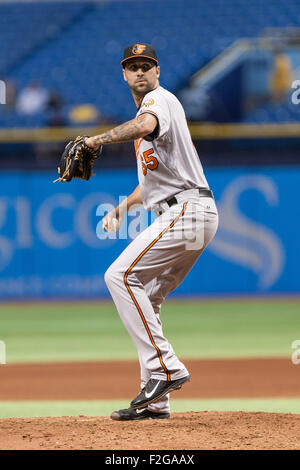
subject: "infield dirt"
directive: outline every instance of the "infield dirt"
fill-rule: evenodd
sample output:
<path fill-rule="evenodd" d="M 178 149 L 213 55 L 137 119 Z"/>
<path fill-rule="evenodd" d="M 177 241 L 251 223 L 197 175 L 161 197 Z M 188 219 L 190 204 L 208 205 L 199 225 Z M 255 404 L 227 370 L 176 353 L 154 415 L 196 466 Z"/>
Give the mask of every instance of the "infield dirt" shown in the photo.
<path fill-rule="evenodd" d="M 294 414 L 230 412 L 203 412 L 174 413 L 168 420 L 154 420 L 127 422 L 112 421 L 109 417 L 96 417 L 18 418 L 0 419 L 0 449 L 108 449 L 113 450 L 156 449 L 160 450 L 211 449 L 300 449 L 300 415 Z M 0 400 L 76 400 L 107 399 L 131 399 L 137 394 L 139 385 L 139 365 L 136 361 L 117 362 L 64 363 L 48 364 L 18 364 L 1 366 L 0 371 L 1 384 L 0 393 Z M 300 397 L 300 386 L 299 369 L 286 358 L 267 358 L 269 359 L 199 360 L 185 360 L 184 362 L 191 374 L 191 382 L 171 396 L 178 398 L 211 398 Z"/>
<path fill-rule="evenodd" d="M 264 413 L 224 412 L 191 412 L 187 413 L 176 413 L 168 420 L 154 420 L 127 422 L 115 422 L 106 417 L 75 417 L 0 419 L 0 449 L 42 449 L 67 450 L 77 449 L 142 450 L 155 449 L 159 450 L 234 449 L 300 449 L 300 415 Z"/>

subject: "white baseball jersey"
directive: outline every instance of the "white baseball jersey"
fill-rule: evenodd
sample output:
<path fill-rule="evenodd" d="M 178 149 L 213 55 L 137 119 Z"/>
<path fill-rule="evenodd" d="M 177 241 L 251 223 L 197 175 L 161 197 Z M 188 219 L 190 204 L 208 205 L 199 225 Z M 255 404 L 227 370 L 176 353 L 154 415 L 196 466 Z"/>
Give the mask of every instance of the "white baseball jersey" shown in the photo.
<path fill-rule="evenodd" d="M 146 210 L 158 208 L 160 202 L 167 200 L 180 191 L 197 188 L 208 188 L 208 186 L 198 154 L 193 144 L 182 105 L 177 98 L 163 87 L 160 86 L 145 95 L 136 116 L 140 115 L 146 112 L 155 115 L 158 120 L 158 127 L 154 136 L 146 136 L 135 141 L 135 147 L 138 170 L 138 176 L 143 204 Z"/>

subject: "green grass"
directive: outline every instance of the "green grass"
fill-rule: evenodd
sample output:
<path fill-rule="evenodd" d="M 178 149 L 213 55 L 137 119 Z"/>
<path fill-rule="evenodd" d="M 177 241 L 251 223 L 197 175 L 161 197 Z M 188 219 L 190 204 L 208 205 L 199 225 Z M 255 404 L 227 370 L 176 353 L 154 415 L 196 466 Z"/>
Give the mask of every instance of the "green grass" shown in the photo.
<path fill-rule="evenodd" d="M 128 407 L 128 400 L 116 400 L 112 401 L 100 400 L 98 401 L 24 401 L 12 402 L 0 401 L 0 418 L 23 417 L 77 416 L 81 415 L 88 416 L 109 416 L 112 411 Z M 268 399 L 194 399 L 184 400 L 176 399 L 171 401 L 171 412 L 206 411 L 237 411 L 260 412 L 293 413 L 300 413 L 300 399 L 283 398 L 277 399 L 270 398 Z"/>
<path fill-rule="evenodd" d="M 300 339 L 300 300 L 274 300 L 270 301 L 259 300 L 243 301 L 234 300 L 220 301 L 169 301 L 164 304 L 161 315 L 164 332 L 178 355 L 182 358 L 254 357 L 291 356 L 291 343 L 296 339 Z M 62 303 L 0 304 L 0 339 L 6 343 L 6 363 L 20 362 L 63 361 L 80 361 L 114 359 L 137 359 L 136 350 L 112 303 Z"/>

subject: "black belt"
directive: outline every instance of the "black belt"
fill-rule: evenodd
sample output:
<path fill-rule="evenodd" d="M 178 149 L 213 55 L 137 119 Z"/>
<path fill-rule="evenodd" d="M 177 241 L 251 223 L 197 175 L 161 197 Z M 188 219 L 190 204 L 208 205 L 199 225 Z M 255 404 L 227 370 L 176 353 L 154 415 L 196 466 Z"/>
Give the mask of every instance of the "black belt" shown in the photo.
<path fill-rule="evenodd" d="M 209 197 L 213 198 L 213 194 L 211 190 L 204 188 L 198 188 L 199 193 L 199 197 Z M 166 201 L 169 206 L 170 207 L 176 204 L 178 204 L 178 202 L 175 196 L 173 196 L 173 197 Z"/>

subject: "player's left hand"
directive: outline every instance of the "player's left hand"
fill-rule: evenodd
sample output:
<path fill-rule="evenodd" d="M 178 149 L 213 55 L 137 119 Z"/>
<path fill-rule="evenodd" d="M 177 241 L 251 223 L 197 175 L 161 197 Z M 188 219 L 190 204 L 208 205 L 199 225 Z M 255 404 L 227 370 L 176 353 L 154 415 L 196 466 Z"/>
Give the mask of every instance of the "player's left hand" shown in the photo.
<path fill-rule="evenodd" d="M 105 215 L 102 220 L 102 227 L 105 231 L 112 232 L 117 232 L 120 228 L 124 218 L 124 215 L 118 212 L 114 209 Z"/>
<path fill-rule="evenodd" d="M 96 150 L 88 146 L 85 141 L 89 136 L 78 136 L 75 140 L 70 141 L 66 146 L 62 155 L 58 168 L 59 178 L 54 181 L 55 182 L 59 181 L 68 182 L 72 180 L 72 178 L 79 178 L 85 180 L 89 180 L 91 176 L 93 176 L 92 172 L 94 160 L 98 158 L 102 151 L 102 145 Z"/>

